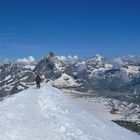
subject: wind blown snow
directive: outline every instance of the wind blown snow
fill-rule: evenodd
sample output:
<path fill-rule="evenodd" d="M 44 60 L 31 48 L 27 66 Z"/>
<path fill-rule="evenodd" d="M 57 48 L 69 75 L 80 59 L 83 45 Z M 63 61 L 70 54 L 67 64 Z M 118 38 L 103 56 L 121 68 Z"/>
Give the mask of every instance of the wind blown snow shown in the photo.
<path fill-rule="evenodd" d="M 61 92 L 57 89 L 49 85 L 44 83 L 40 89 L 36 89 L 35 86 L 32 87 L 17 94 L 7 98 L 4 101 L 0 102 L 0 140 L 119 140 L 139 140 L 140 136 L 125 129 L 109 121 L 104 120 L 97 117 L 97 116 L 86 111 L 81 108 L 67 97 Z"/>

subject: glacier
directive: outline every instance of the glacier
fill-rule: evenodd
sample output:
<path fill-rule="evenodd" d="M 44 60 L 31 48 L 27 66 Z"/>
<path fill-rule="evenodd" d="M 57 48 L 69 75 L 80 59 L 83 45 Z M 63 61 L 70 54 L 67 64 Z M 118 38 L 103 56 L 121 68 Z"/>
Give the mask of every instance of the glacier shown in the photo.
<path fill-rule="evenodd" d="M 9 97 L 7 97 L 2 101 L 0 103 L 0 140 L 119 140 L 140 140 L 140 136 L 139 135 L 119 126 L 112 122 L 101 118 L 96 115 L 95 114 L 83 109 L 82 107 L 77 104 L 71 99 L 66 96 L 59 90 L 44 82 L 39 90 L 34 86 L 27 89 Z"/>

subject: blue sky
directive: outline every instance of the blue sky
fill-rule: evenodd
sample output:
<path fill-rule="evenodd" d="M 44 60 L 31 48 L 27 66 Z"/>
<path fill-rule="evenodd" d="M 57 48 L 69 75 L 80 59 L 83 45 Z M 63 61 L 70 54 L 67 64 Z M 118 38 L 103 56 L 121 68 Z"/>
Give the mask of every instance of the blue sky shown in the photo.
<path fill-rule="evenodd" d="M 52 51 L 59 55 L 77 55 L 82 57 L 86 57 L 91 56 L 98 53 L 99 54 L 110 57 L 115 56 L 129 55 L 130 54 L 140 55 L 140 1 L 138 0 L 73 0 L 17 0 L 1 0 L 0 3 L 0 57 L 4 57 L 8 58 L 15 59 L 19 57 L 24 57 L 31 55 L 39 58 L 48 53 L 48 51 Z"/>

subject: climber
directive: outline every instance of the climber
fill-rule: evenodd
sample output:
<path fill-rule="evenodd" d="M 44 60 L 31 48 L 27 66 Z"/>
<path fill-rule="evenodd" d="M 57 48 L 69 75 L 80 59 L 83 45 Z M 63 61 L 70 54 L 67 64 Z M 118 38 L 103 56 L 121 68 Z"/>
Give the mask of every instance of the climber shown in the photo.
<path fill-rule="evenodd" d="M 37 88 L 41 88 L 40 87 L 41 78 L 39 74 L 38 73 L 35 79 L 37 87 Z"/>

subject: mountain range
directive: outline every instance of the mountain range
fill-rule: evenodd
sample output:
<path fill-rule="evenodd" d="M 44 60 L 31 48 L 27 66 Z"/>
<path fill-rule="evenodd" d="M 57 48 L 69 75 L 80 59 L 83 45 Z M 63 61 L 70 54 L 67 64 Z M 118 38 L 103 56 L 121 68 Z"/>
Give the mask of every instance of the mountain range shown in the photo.
<path fill-rule="evenodd" d="M 102 95 L 120 100 L 127 101 L 135 102 L 136 103 L 140 103 L 140 57 L 136 56 L 130 56 L 115 58 L 105 58 L 99 55 L 95 55 L 95 56 L 88 59 L 82 59 L 78 58 L 74 60 L 70 59 L 61 59 L 61 57 L 55 55 L 55 54 L 51 52 L 46 56 L 45 56 L 36 64 L 28 65 L 24 66 L 17 63 L 13 63 L 8 61 L 0 65 L 0 95 L 3 96 L 15 93 L 21 90 L 30 87 L 28 86 L 34 84 L 34 80 L 37 73 L 41 74 L 43 78 L 48 80 L 46 81 L 51 83 L 55 86 L 59 88 L 75 88 L 75 90 L 82 91 L 84 92 L 93 90 L 100 93 Z"/>

